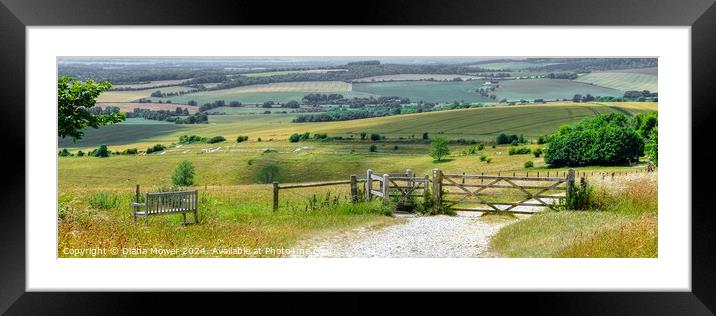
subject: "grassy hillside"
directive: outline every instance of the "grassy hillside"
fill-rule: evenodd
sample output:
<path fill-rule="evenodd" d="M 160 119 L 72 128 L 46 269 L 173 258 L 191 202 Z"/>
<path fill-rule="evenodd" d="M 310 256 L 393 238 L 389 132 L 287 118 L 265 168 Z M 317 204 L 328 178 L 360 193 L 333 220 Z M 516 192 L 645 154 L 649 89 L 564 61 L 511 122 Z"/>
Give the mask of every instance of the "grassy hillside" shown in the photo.
<path fill-rule="evenodd" d="M 452 139 L 464 138 L 491 142 L 499 133 L 522 134 L 529 138 L 535 138 L 553 132 L 561 125 L 575 122 L 585 117 L 602 113 L 618 112 L 626 114 L 657 110 L 657 104 L 641 102 L 605 103 L 570 103 L 544 104 L 542 105 L 503 106 L 402 115 L 347 121 L 312 123 L 290 123 L 296 114 L 249 114 L 210 116 L 210 124 L 149 127 L 156 130 L 147 130 L 143 127 L 118 125 L 87 130 L 87 137 L 75 144 L 63 139 L 59 146 L 78 147 L 91 147 L 103 143 L 117 145 L 125 144 L 130 145 L 138 143 L 140 148 L 159 142 L 175 142 L 181 134 L 193 134 L 207 136 L 221 135 L 231 140 L 240 135 L 247 135 L 254 140 L 260 137 L 265 141 L 269 139 L 284 141 L 293 133 L 326 133 L 332 136 L 339 136 L 359 138 L 360 132 L 375 133 L 388 137 L 390 141 L 397 141 L 400 137 L 407 138 L 412 136 L 419 137 L 426 131 L 431 135 L 444 135 Z M 255 113 L 255 108 L 237 108 L 234 113 L 240 112 Z"/>
<path fill-rule="evenodd" d="M 583 95 L 590 94 L 594 96 L 612 96 L 619 97 L 623 96 L 623 91 L 614 89 L 587 84 L 570 80 L 552 79 L 522 79 L 518 80 L 506 80 L 500 82 L 500 86 L 495 92 L 499 99 L 506 98 L 509 100 L 521 100 L 519 99 L 531 100 L 540 98 L 553 100 L 556 99 L 572 99 L 575 94 L 581 94 Z"/>

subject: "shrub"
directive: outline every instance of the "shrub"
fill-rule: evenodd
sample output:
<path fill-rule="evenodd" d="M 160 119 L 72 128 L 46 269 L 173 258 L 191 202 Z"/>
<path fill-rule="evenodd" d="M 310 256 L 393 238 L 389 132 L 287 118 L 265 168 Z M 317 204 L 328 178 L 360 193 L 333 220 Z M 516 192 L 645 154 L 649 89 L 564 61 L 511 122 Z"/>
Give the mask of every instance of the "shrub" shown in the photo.
<path fill-rule="evenodd" d="M 569 210 L 587 210 L 593 208 L 594 204 L 592 199 L 593 191 L 593 187 L 585 182 L 587 181 L 582 181 L 579 185 L 575 185 L 573 189 L 572 194 L 567 193 L 567 197 L 565 200 L 565 207 Z"/>
<path fill-rule="evenodd" d="M 491 163 L 492 159 L 491 157 L 487 157 L 485 160 L 486 163 Z"/>
<path fill-rule="evenodd" d="M 324 140 L 328 138 L 328 135 L 326 133 L 322 133 L 322 134 L 317 133 L 315 134 L 314 135 L 314 139 L 319 140 Z"/>
<path fill-rule="evenodd" d="M 108 157 L 110 156 L 110 152 L 107 147 L 106 145 L 100 145 L 98 148 L 94 149 L 91 153 L 92 156 L 97 157 L 101 157 L 103 158 Z"/>
<path fill-rule="evenodd" d="M 81 150 L 80 149 L 77 153 L 77 156 L 80 157 L 84 156 L 86 154 Z"/>
<path fill-rule="evenodd" d="M 432 158 L 438 161 L 441 161 L 443 157 L 448 156 L 450 153 L 448 145 L 448 139 L 442 136 L 432 138 L 429 154 Z"/>
<path fill-rule="evenodd" d="M 399 148 L 398 144 L 397 146 L 396 144 L 393 149 L 396 150 L 400 149 Z"/>
<path fill-rule="evenodd" d="M 167 148 L 165 146 L 161 144 L 157 144 L 153 146 L 148 148 L 146 152 L 148 154 L 150 154 L 156 152 L 160 152 Z"/>
<path fill-rule="evenodd" d="M 179 137 L 179 143 L 184 144 L 189 144 L 197 142 L 205 142 L 206 140 L 206 138 L 196 135 L 183 135 Z"/>
<path fill-rule="evenodd" d="M 487 160 L 486 159 L 489 157 L 487 155 L 483 153 L 483 155 L 482 153 L 479 157 L 479 160 L 483 162 Z"/>
<path fill-rule="evenodd" d="M 429 136 L 428 132 L 424 132 L 422 135 L 422 140 L 429 140 Z"/>
<path fill-rule="evenodd" d="M 248 140 L 248 136 L 238 136 L 237 139 L 237 143 L 240 143 Z M 258 141 L 260 142 L 261 140 L 259 137 Z"/>
<path fill-rule="evenodd" d="M 262 166 L 257 170 L 256 177 L 257 181 L 261 183 L 267 184 L 272 182 L 277 181 L 279 173 L 279 167 L 274 164 L 268 164 Z"/>
<path fill-rule="evenodd" d="M 480 150 L 484 150 L 485 146 L 485 145 L 481 143 L 479 144 L 478 145 L 477 150 L 482 151 Z"/>
<path fill-rule="evenodd" d="M 543 153 L 541 148 L 538 148 L 536 149 L 532 152 L 534 156 L 534 157 L 539 158 L 541 155 Z"/>
<path fill-rule="evenodd" d="M 64 148 L 58 153 L 58 156 L 63 157 L 70 156 L 70 153 L 68 149 Z"/>
<path fill-rule="evenodd" d="M 363 132 L 360 133 L 360 138 L 361 140 L 365 140 L 367 135 L 367 133 Z"/>
<path fill-rule="evenodd" d="M 123 151 L 122 154 L 129 155 L 136 155 L 138 153 L 138 149 L 136 148 L 128 148 Z"/>
<path fill-rule="evenodd" d="M 207 140 L 207 143 L 212 144 L 222 142 L 226 140 L 223 136 L 215 136 Z"/>
<path fill-rule="evenodd" d="M 534 165 L 533 161 L 528 161 L 524 163 L 524 168 L 533 168 L 534 166 Z"/>
<path fill-rule="evenodd" d="M 554 134 L 549 137 L 550 144 L 545 153 L 545 162 L 554 167 L 569 166 L 600 165 L 624 165 L 631 161 L 637 161 L 645 149 L 643 141 L 629 124 L 626 117 L 619 113 L 611 113 L 606 115 L 599 115 L 579 121 L 575 125 L 563 126 Z"/>
<path fill-rule="evenodd" d="M 89 203 L 92 208 L 97 209 L 110 209 L 114 207 L 119 204 L 119 200 L 117 196 L 110 195 L 105 192 L 101 192 L 93 194 L 89 197 Z"/>
<path fill-rule="evenodd" d="M 258 143 L 259 142 L 263 141 L 262 140 L 261 137 L 257 138 Z M 248 136 L 244 136 L 247 138 L 245 140 L 249 139 L 248 138 Z"/>
<path fill-rule="evenodd" d="M 477 147 L 475 146 L 471 146 L 467 148 L 462 152 L 466 155 L 471 155 L 476 154 L 477 150 Z"/>
<path fill-rule="evenodd" d="M 378 134 L 372 134 L 371 133 L 370 138 L 373 141 L 377 141 L 381 139 L 381 136 Z"/>
<path fill-rule="evenodd" d="M 300 140 L 301 136 L 300 134 L 295 133 L 289 136 L 289 142 L 294 143 L 298 142 Z"/>
<path fill-rule="evenodd" d="M 509 155 L 515 155 L 530 154 L 531 152 L 531 148 L 525 146 L 523 147 L 511 147 L 508 152 Z"/>
<path fill-rule="evenodd" d="M 377 150 L 377 146 L 374 144 L 373 144 L 369 146 L 369 151 L 372 152 L 376 152 Z"/>
<path fill-rule="evenodd" d="M 185 161 L 181 161 L 174 171 L 172 175 L 172 181 L 174 185 L 181 186 L 188 186 L 194 184 L 194 177 L 195 173 L 194 168 L 191 162 L 187 160 L 183 160 Z"/>

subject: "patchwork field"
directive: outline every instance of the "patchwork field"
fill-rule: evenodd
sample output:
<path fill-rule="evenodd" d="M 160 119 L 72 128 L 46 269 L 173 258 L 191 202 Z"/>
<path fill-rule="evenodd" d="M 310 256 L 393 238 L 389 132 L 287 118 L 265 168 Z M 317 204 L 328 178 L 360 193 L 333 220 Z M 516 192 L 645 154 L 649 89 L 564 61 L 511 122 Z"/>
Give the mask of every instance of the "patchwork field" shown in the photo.
<path fill-rule="evenodd" d="M 425 80 L 448 81 L 457 78 L 464 80 L 473 79 L 478 79 L 482 77 L 454 74 L 398 74 L 396 75 L 389 75 L 375 76 L 356 79 L 351 81 L 356 82 L 370 82 L 393 81 L 414 81 Z"/>
<path fill-rule="evenodd" d="M 143 98 L 149 98 L 152 92 L 159 90 L 165 93 L 185 91 L 190 91 L 192 88 L 181 86 L 171 86 L 167 87 L 157 88 L 138 90 L 126 91 L 107 91 L 100 94 L 96 101 L 99 103 L 114 102 L 131 102 L 136 101 Z M 172 100 L 169 98 L 165 100 Z"/>
<path fill-rule="evenodd" d="M 416 81 L 381 82 L 371 83 L 359 83 L 353 84 L 353 91 L 385 96 L 397 96 L 406 97 L 413 101 L 440 102 L 467 101 L 465 102 L 488 102 L 493 101 L 488 98 L 480 96 L 475 90 L 479 88 L 485 81 L 479 80 L 472 80 L 470 81 L 448 82 Z"/>
<path fill-rule="evenodd" d="M 368 96 L 364 93 L 356 93 L 352 92 L 352 84 L 340 81 L 312 81 L 310 82 L 286 82 L 245 86 L 235 88 L 193 93 L 175 97 L 162 99 L 160 100 L 170 100 L 177 103 L 185 103 L 190 100 L 194 100 L 201 104 L 221 100 L 228 102 L 233 101 L 239 101 L 245 103 L 262 103 L 266 101 L 271 101 L 283 103 L 292 100 L 300 101 L 306 94 L 315 93 L 338 93 L 348 97 L 355 96 Z"/>
<path fill-rule="evenodd" d="M 517 70 L 532 68 L 557 64 L 558 63 L 540 63 L 518 62 L 503 62 L 499 63 L 492 63 L 480 64 L 472 65 L 472 67 L 477 67 L 487 69 L 493 69 L 500 70 L 504 69 Z"/>
<path fill-rule="evenodd" d="M 166 80 L 152 81 L 145 83 L 129 84 L 125 84 L 113 85 L 113 89 L 121 89 L 125 88 L 134 89 L 147 89 L 152 88 L 172 86 L 184 84 L 186 82 L 190 79 L 180 79 L 178 80 Z"/>
<path fill-rule="evenodd" d="M 309 70 L 298 70 L 276 71 L 259 72 L 253 73 L 240 74 L 247 77 L 266 77 L 284 75 L 298 73 L 320 73 L 335 72 L 339 72 L 346 71 L 346 69 L 313 69 Z"/>
<path fill-rule="evenodd" d="M 655 75 L 640 73 L 618 72 L 595 72 L 580 76 L 573 81 L 581 82 L 614 89 L 622 91 L 637 90 L 635 91 L 647 90 L 654 92 L 658 91 L 658 77 Z"/>
<path fill-rule="evenodd" d="M 135 108 L 148 109 L 156 111 L 161 110 L 175 111 L 177 107 L 186 108 L 190 114 L 198 112 L 198 106 L 189 106 L 185 104 L 161 103 L 149 103 L 127 102 L 99 102 L 95 105 L 104 108 L 108 106 L 112 106 L 119 107 L 121 112 L 132 112 Z"/>
<path fill-rule="evenodd" d="M 612 96 L 619 97 L 623 96 L 623 91 L 588 84 L 569 80 L 551 79 L 522 79 L 518 80 L 504 80 L 499 83 L 500 87 L 495 92 L 499 99 L 506 98 L 511 101 L 523 99 L 528 100 L 538 99 L 539 98 L 552 100 L 557 99 L 571 99 L 576 94 L 599 96 Z"/>

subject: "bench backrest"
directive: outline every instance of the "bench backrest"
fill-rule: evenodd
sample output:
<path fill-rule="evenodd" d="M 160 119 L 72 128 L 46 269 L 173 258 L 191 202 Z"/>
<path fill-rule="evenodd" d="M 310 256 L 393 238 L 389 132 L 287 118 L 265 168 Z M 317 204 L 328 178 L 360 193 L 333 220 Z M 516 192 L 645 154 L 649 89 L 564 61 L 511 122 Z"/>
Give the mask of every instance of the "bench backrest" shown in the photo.
<path fill-rule="evenodd" d="M 160 192 L 146 193 L 145 200 L 146 210 L 148 214 L 158 214 L 184 212 L 188 212 L 197 210 L 198 204 L 198 190 L 191 190 L 193 191 Z"/>

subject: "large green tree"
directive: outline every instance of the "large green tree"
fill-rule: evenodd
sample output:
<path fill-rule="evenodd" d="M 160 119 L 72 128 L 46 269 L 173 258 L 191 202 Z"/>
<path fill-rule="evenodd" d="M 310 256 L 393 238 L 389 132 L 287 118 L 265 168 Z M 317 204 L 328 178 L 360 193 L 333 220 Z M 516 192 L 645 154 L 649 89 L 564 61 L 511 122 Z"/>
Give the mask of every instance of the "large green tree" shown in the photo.
<path fill-rule="evenodd" d="M 624 165 L 630 162 L 636 162 L 644 151 L 644 141 L 629 123 L 628 118 L 621 113 L 611 113 L 606 115 L 602 114 L 591 118 L 584 119 L 573 125 L 562 126 L 557 132 L 549 137 L 549 145 L 544 156 L 545 163 L 555 167 L 568 166 L 603 165 Z"/>
<path fill-rule="evenodd" d="M 429 154 L 431 157 L 438 161 L 441 161 L 443 157 L 450 155 L 448 144 L 449 143 L 447 138 L 440 136 L 432 139 Z"/>
<path fill-rule="evenodd" d="M 74 141 L 81 139 L 84 134 L 82 130 L 88 127 L 98 128 L 100 126 L 121 122 L 126 118 L 124 113 L 97 114 L 93 115 L 88 110 L 96 105 L 96 99 L 100 93 L 111 88 L 111 84 L 107 81 L 96 83 L 92 80 L 88 80 L 84 83 L 63 75 L 58 80 L 58 136 L 63 138 L 68 137 L 72 137 Z"/>

